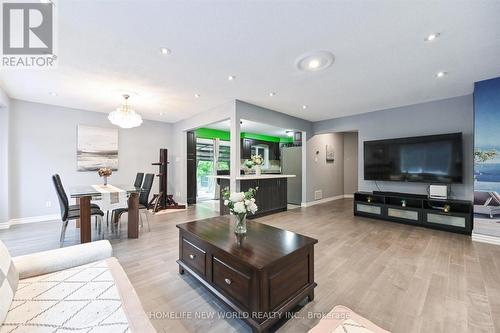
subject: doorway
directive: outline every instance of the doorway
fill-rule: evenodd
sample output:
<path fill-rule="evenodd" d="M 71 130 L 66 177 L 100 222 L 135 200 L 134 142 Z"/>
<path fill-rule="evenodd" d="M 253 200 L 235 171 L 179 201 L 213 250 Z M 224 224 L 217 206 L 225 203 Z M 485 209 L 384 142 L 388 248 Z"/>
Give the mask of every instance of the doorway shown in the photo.
<path fill-rule="evenodd" d="M 219 191 L 216 179 L 213 177 L 217 175 L 217 171 L 227 171 L 229 174 L 230 156 L 230 142 L 222 140 L 218 138 L 212 139 L 197 138 L 196 143 L 196 167 L 197 189 L 197 202 L 199 202 L 218 199 Z"/>

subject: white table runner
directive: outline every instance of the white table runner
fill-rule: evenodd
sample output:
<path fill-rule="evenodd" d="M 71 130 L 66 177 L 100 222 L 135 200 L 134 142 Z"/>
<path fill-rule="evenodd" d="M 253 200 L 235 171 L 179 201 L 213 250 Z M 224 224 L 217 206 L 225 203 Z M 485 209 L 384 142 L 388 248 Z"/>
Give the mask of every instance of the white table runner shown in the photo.
<path fill-rule="evenodd" d="M 99 205 L 103 211 L 113 210 L 120 208 L 125 208 L 128 206 L 127 199 L 127 193 L 123 190 L 112 185 L 91 185 L 95 190 L 101 193 L 101 200 L 99 201 Z"/>

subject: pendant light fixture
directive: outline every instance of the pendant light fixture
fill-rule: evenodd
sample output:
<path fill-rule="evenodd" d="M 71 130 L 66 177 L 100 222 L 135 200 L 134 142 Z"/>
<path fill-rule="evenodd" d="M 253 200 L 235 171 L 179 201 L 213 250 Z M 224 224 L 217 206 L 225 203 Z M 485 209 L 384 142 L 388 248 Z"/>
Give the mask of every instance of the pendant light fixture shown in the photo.
<path fill-rule="evenodd" d="M 112 124 L 116 125 L 122 128 L 132 128 L 137 127 L 141 125 L 143 121 L 141 116 L 128 106 L 129 94 L 123 95 L 124 103 L 118 108 L 114 111 L 109 113 L 108 118 Z"/>

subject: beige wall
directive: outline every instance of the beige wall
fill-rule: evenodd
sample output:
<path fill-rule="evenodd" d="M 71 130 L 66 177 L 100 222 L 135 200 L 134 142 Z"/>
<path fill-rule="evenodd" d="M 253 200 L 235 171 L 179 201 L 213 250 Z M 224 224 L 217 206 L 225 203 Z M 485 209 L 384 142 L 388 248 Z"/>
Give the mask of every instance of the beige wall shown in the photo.
<path fill-rule="evenodd" d="M 346 195 L 351 195 L 358 190 L 358 132 L 344 132 L 344 147 L 343 151 L 344 155 L 343 161 L 344 163 L 344 176 L 343 193 Z"/>

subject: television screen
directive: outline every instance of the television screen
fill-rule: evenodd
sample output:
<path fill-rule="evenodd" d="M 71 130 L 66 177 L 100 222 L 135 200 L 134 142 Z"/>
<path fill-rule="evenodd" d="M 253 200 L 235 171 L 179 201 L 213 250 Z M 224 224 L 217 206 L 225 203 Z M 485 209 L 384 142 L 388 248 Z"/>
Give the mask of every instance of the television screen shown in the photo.
<path fill-rule="evenodd" d="M 462 134 L 458 133 L 447 134 L 404 138 L 386 140 L 364 141 L 364 180 L 400 181 L 434 183 L 461 183 L 463 171 Z"/>

